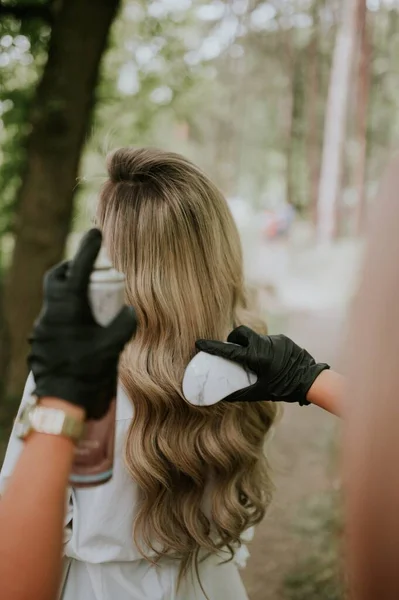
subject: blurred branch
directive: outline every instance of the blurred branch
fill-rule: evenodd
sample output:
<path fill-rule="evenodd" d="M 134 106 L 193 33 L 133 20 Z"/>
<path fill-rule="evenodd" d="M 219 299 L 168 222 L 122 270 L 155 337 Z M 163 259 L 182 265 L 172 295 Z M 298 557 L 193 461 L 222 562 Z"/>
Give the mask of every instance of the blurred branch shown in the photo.
<path fill-rule="evenodd" d="M 10 16 L 19 20 L 38 19 L 42 20 L 48 23 L 52 23 L 52 13 L 49 4 L 42 5 L 22 4 L 5 4 L 0 1 L 0 18 Z"/>

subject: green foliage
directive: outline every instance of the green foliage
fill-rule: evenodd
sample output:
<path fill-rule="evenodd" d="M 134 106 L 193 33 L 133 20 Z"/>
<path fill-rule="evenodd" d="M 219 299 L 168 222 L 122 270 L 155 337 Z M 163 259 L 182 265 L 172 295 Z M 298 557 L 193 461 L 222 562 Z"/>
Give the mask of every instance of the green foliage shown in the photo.
<path fill-rule="evenodd" d="M 207 83 L 206 65 L 200 64 L 192 66 L 185 60 L 194 35 L 199 35 L 194 10 L 205 2 L 194 2 L 185 9 L 180 9 L 177 2 L 175 9 L 154 13 L 153 2 L 127 0 L 121 15 L 114 25 L 111 37 L 111 44 L 103 62 L 103 77 L 97 93 L 98 101 L 93 119 L 92 132 L 84 157 L 82 168 L 83 175 L 79 188 L 79 199 L 75 223 L 77 228 L 86 227 L 91 215 L 90 209 L 105 171 L 104 160 L 106 154 L 110 149 L 124 145 L 156 145 L 185 151 L 184 140 L 179 140 L 179 126 L 184 136 L 186 129 L 195 128 L 195 114 Z M 207 98 L 211 92 L 207 88 Z"/>
<path fill-rule="evenodd" d="M 307 208 L 310 202 L 309 148 L 316 143 L 316 157 L 320 156 L 325 106 L 337 23 L 340 19 L 340 2 L 313 0 L 309 3 L 232 0 L 125 0 L 122 11 L 113 28 L 109 48 L 102 65 L 102 77 L 97 92 L 97 104 L 82 164 L 76 227 L 85 227 L 104 172 L 104 157 L 109 149 L 122 145 L 155 145 L 183 152 L 201 165 L 219 184 L 227 195 L 241 195 L 258 207 L 272 207 L 285 201 L 289 190 L 295 205 Z M 29 106 L 45 60 L 51 27 L 42 20 L 33 18 L 17 19 L 7 15 L 0 22 L 0 198 L 0 235 L 10 229 L 16 194 L 23 173 L 25 141 L 29 126 Z M 371 90 L 369 110 L 367 178 L 371 184 L 379 176 L 381 167 L 399 134 L 398 103 L 398 12 L 396 4 L 381 2 L 368 10 L 368 21 L 372 34 Z M 30 6 L 46 6 L 46 1 L 31 0 Z M 311 83 L 311 74 L 314 67 L 317 80 L 313 91 Z M 348 149 L 355 129 L 350 125 Z M 308 112 L 314 94 L 314 115 Z M 357 113 L 354 87 L 353 118 Z M 7 3 L 21 6 L 22 0 Z"/>
<path fill-rule="evenodd" d="M 49 37 L 49 28 L 41 21 L 35 18 L 22 21 L 11 16 L 4 16 L 0 22 L 0 140 L 1 145 L 0 156 L 0 237 L 9 231 L 11 226 L 17 193 L 23 173 L 25 158 L 25 143 L 29 128 L 29 109 L 36 85 L 46 58 L 46 50 Z"/>

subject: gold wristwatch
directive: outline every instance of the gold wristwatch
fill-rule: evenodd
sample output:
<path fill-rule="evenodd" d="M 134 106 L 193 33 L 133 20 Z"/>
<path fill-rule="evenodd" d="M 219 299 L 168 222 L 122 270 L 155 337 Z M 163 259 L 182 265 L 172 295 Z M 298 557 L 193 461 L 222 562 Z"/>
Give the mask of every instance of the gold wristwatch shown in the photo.
<path fill-rule="evenodd" d="M 84 426 L 84 422 L 77 419 L 68 414 L 61 409 L 43 406 L 38 405 L 38 400 L 36 396 L 31 396 L 27 403 L 20 414 L 17 418 L 15 424 L 15 432 L 18 438 L 25 440 L 31 432 L 37 432 L 66 437 L 71 439 L 76 443 L 79 441 L 83 433 Z"/>

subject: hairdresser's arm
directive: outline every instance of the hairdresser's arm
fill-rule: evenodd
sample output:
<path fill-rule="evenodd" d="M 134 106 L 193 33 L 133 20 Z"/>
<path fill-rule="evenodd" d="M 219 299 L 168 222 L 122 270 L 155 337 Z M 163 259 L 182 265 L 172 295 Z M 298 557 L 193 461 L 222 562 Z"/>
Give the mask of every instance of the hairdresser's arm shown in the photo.
<path fill-rule="evenodd" d="M 302 405 L 315 404 L 328 411 L 339 416 L 341 412 L 340 407 L 343 378 L 336 373 L 329 370 L 329 365 L 322 363 L 317 363 L 309 353 L 284 335 L 261 336 L 247 327 L 241 326 L 231 332 L 226 343 L 213 340 L 198 340 L 196 345 L 199 350 L 231 360 L 243 366 L 257 375 L 257 380 L 255 384 L 232 394 L 224 400 L 232 402 L 275 401 L 283 401 Z"/>
<path fill-rule="evenodd" d="M 309 402 L 337 416 L 342 416 L 342 399 L 344 391 L 344 377 L 332 370 L 324 370 L 316 379 L 308 392 L 306 397 Z"/>
<path fill-rule="evenodd" d="M 12 477 L 0 504 L 0 586 L 2 598 L 9 600 L 28 600 L 32 598 L 43 600 L 54 600 L 57 595 L 61 572 L 61 560 L 66 490 L 74 452 L 74 444 L 69 438 L 39 433 L 32 433 L 27 440 Z M 84 419 L 84 409 L 57 399 L 45 398 L 41 400 L 41 405 L 61 409 L 77 419 Z"/>
<path fill-rule="evenodd" d="M 48 273 L 45 280 L 43 309 L 36 322 L 30 339 L 31 349 L 28 362 L 35 382 L 35 394 L 41 403 L 62 409 L 79 418 L 99 419 L 106 414 L 116 389 L 118 360 L 124 346 L 132 336 L 136 328 L 136 321 L 133 309 L 124 307 L 109 326 L 103 327 L 94 320 L 88 298 L 88 283 L 102 240 L 100 231 L 92 230 L 86 235 L 74 260 L 57 266 Z M 1 597 L 5 600 L 52 600 L 56 597 L 61 565 L 62 530 L 67 484 L 73 456 L 73 443 L 66 438 L 33 432 L 28 438 L 0 505 L 0 583 Z"/>

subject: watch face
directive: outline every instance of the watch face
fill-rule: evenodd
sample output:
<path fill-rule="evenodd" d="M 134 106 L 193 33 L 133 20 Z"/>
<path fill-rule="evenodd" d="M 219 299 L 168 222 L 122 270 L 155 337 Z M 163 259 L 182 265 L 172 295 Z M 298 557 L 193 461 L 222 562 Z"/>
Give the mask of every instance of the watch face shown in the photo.
<path fill-rule="evenodd" d="M 36 397 L 31 396 L 28 401 L 22 410 L 15 423 L 15 432 L 18 438 L 24 439 L 30 433 L 31 427 L 30 415 L 37 403 Z"/>
<path fill-rule="evenodd" d="M 62 435 L 76 441 L 81 437 L 84 426 L 83 422 L 75 419 L 68 415 L 63 410 L 49 407 L 38 406 L 37 398 L 32 396 L 24 406 L 16 420 L 14 430 L 17 437 L 24 440 L 33 431 L 54 435 Z"/>
<path fill-rule="evenodd" d="M 29 431 L 29 424 L 25 422 L 19 420 L 15 425 L 15 433 L 18 438 L 24 439 L 27 435 Z"/>

